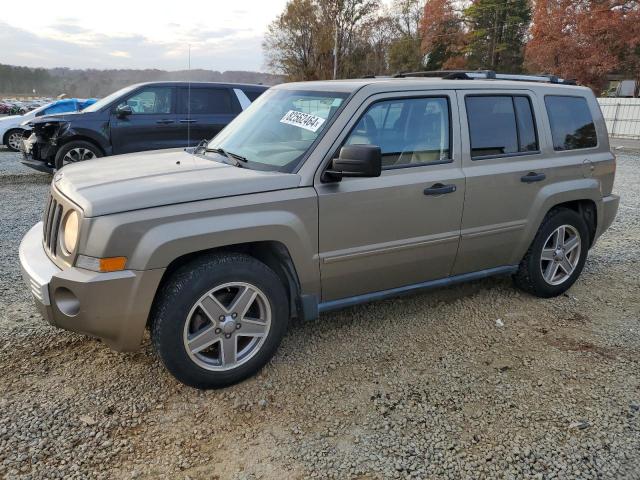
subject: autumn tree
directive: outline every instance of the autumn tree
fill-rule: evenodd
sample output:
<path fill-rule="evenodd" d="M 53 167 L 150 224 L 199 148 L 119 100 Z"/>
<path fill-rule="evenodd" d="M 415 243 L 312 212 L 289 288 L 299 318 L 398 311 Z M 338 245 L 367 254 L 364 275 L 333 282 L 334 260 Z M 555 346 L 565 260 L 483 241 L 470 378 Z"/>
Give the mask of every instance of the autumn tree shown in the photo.
<path fill-rule="evenodd" d="M 421 44 L 422 53 L 426 55 L 426 70 L 433 70 L 462 68 L 467 64 L 463 54 L 465 35 L 461 17 L 455 9 L 453 0 L 427 0 L 424 9 L 420 27 L 422 39 Z"/>
<path fill-rule="evenodd" d="M 328 37 L 334 41 L 336 49 L 337 65 L 337 78 L 347 78 L 356 76 L 360 73 L 356 66 L 361 58 L 358 53 L 362 38 L 362 27 L 375 16 L 380 7 L 378 0 L 316 0 L 320 16 L 324 21 Z"/>
<path fill-rule="evenodd" d="M 640 63 L 640 4 L 636 1 L 604 0 L 593 1 L 585 0 L 537 0 L 534 11 L 531 39 L 526 48 L 526 60 L 528 68 L 533 71 L 552 73 L 567 78 L 575 78 L 582 84 L 590 86 L 598 93 L 606 85 L 606 74 L 616 71 L 638 74 Z"/>
<path fill-rule="evenodd" d="M 381 15 L 370 19 L 362 25 L 361 34 L 361 42 L 358 48 L 354 52 L 352 56 L 352 61 L 360 75 L 375 75 L 384 74 L 391 71 L 389 53 L 391 46 L 395 40 L 396 30 L 396 26 L 392 18 L 387 15 Z"/>
<path fill-rule="evenodd" d="M 393 26 L 392 39 L 388 49 L 389 68 L 392 73 L 406 71 L 415 71 L 424 69 L 424 54 L 421 49 L 422 37 L 421 23 L 424 11 L 422 0 L 394 0 L 391 6 L 388 16 Z"/>
<path fill-rule="evenodd" d="M 331 45 L 327 37 L 323 24 L 320 20 L 317 5 L 313 0 L 291 0 L 287 4 L 283 13 L 278 16 L 268 27 L 263 45 L 267 64 L 271 70 L 284 74 L 291 80 L 308 80 L 328 78 L 330 67 L 327 60 L 331 51 Z"/>
<path fill-rule="evenodd" d="M 531 20 L 531 9 L 529 0 L 474 0 L 465 11 L 465 19 L 468 31 L 466 51 L 468 66 L 472 68 L 488 69 L 506 72 L 519 72 L 523 70 L 525 37 Z"/>
<path fill-rule="evenodd" d="M 284 12 L 275 19 L 268 27 L 263 45 L 267 63 L 271 70 L 284 74 L 291 80 L 329 79 L 333 77 L 334 57 L 334 46 L 337 60 L 337 77 L 342 78 L 357 75 L 363 47 L 363 27 L 375 16 L 379 9 L 378 0 L 291 0 L 286 4 Z"/>

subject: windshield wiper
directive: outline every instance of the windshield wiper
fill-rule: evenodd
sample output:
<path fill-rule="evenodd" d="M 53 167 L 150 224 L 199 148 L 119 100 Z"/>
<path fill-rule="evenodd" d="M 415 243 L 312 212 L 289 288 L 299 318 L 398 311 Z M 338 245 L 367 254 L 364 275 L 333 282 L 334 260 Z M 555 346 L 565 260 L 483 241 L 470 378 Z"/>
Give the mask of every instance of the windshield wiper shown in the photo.
<path fill-rule="evenodd" d="M 222 155 L 227 158 L 228 161 L 224 162 L 226 163 L 235 166 L 242 167 L 242 166 L 236 157 L 228 152 L 222 148 L 218 147 L 215 148 L 207 148 L 206 147 L 205 152 L 212 153 L 217 153 Z"/>
<path fill-rule="evenodd" d="M 226 150 L 220 147 L 210 148 L 205 149 L 205 152 L 210 152 L 222 154 L 224 156 L 228 159 L 233 161 L 232 165 L 239 166 L 243 166 L 239 162 L 247 163 L 249 161 L 244 157 L 235 153 L 226 151 Z"/>

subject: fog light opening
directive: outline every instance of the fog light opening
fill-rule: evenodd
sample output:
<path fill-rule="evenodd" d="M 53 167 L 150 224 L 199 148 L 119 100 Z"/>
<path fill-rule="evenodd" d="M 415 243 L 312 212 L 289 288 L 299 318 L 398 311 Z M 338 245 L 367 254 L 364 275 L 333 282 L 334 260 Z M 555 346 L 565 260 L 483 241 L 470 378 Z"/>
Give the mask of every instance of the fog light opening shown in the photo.
<path fill-rule="evenodd" d="M 67 316 L 71 317 L 75 316 L 79 313 L 80 309 L 80 303 L 78 298 L 68 289 L 64 287 L 60 287 L 55 290 L 54 296 L 54 300 L 57 307 L 60 312 Z"/>

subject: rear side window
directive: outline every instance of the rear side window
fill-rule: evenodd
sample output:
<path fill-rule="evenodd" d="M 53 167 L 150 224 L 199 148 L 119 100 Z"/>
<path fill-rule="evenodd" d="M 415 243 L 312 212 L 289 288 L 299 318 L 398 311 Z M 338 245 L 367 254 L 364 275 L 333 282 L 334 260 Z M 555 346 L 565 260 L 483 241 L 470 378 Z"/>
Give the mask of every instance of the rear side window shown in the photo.
<path fill-rule="evenodd" d="M 252 101 L 251 102 L 255 101 L 262 93 L 265 93 L 263 91 L 259 91 L 243 90 L 243 91 L 248 98 Z"/>
<path fill-rule="evenodd" d="M 185 114 L 189 112 L 188 106 L 190 103 L 190 114 L 229 114 L 233 113 L 231 94 L 228 89 L 220 88 L 191 88 L 189 93 L 189 88 L 181 88 L 179 92 L 178 101 L 178 114 Z"/>
<path fill-rule="evenodd" d="M 554 147 L 555 151 L 573 150 L 577 149 L 592 148 L 597 146 L 597 136 L 594 122 L 586 99 L 582 97 L 558 96 L 545 96 L 545 102 L 552 132 Z"/>
<path fill-rule="evenodd" d="M 471 156 L 475 159 L 479 158 L 531 152 L 537 152 L 539 148 L 534 116 L 529 98 L 525 96 L 518 96 L 503 95 L 499 96 L 469 96 L 465 98 L 471 144 Z"/>

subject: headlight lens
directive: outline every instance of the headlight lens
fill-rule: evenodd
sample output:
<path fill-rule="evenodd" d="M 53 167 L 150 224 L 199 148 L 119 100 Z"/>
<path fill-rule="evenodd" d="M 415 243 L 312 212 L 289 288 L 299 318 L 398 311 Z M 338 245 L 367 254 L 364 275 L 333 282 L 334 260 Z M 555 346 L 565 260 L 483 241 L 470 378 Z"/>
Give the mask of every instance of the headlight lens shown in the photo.
<path fill-rule="evenodd" d="M 73 253 L 75 250 L 77 245 L 79 233 L 79 215 L 75 210 L 71 210 L 66 216 L 63 225 L 63 241 L 64 247 L 67 253 Z"/>

